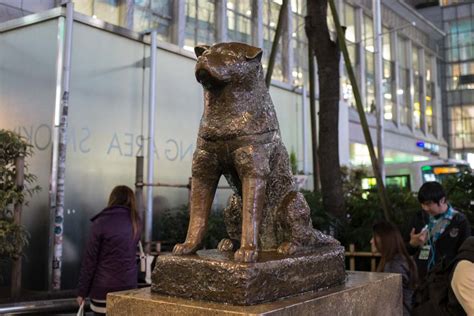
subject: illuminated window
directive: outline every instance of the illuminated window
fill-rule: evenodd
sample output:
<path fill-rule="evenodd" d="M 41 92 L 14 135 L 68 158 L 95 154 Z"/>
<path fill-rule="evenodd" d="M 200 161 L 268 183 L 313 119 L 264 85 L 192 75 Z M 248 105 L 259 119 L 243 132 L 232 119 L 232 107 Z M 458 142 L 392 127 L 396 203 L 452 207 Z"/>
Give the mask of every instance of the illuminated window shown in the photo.
<path fill-rule="evenodd" d="M 450 129 L 449 133 L 451 141 L 451 145 L 453 149 L 465 149 L 474 148 L 474 105 L 465 105 L 459 106 L 451 107 L 450 112 Z"/>
<path fill-rule="evenodd" d="M 356 44 L 355 21 L 355 8 L 347 3 L 344 3 L 343 11 L 344 25 L 346 27 L 345 36 L 350 60 L 353 67 L 356 74 L 358 67 L 356 56 L 356 50 L 359 44 Z M 355 107 L 355 98 L 353 93 L 353 89 L 348 76 L 347 71 L 345 65 L 341 74 L 341 82 L 342 96 L 347 102 L 350 106 Z"/>
<path fill-rule="evenodd" d="M 376 113 L 375 98 L 375 80 L 374 57 L 374 36 L 372 20 L 369 16 L 364 15 L 363 31 L 363 35 L 365 51 L 365 103 L 365 110 L 370 113 Z"/>
<path fill-rule="evenodd" d="M 384 118 L 387 120 L 395 120 L 395 112 L 393 92 L 395 88 L 395 76 L 393 72 L 393 64 L 391 50 L 391 34 L 388 29 L 384 27 L 382 31 L 383 34 L 382 39 L 382 46 L 383 68 L 383 88 L 384 110 Z"/>
<path fill-rule="evenodd" d="M 422 77 L 420 71 L 419 54 L 420 50 L 415 46 L 413 46 L 412 51 L 412 59 L 413 81 L 413 120 L 414 128 L 419 129 L 421 128 L 421 105 L 422 99 L 421 101 L 422 91 L 422 82 L 423 84 Z"/>
<path fill-rule="evenodd" d="M 398 36 L 398 48 L 397 57 L 399 65 L 399 85 L 396 91 L 398 98 L 400 106 L 399 113 L 400 119 L 400 123 L 404 125 L 408 125 L 410 115 L 409 111 L 410 97 L 410 81 L 408 59 L 408 41 L 402 37 Z"/>
<path fill-rule="evenodd" d="M 434 129 L 435 115 L 434 111 L 436 103 L 435 100 L 435 84 L 433 74 L 433 60 L 431 55 L 425 54 L 425 69 L 426 91 L 426 96 L 425 100 L 426 104 L 425 113 L 425 118 L 427 125 L 427 132 L 433 134 L 434 134 Z"/>
<path fill-rule="evenodd" d="M 445 38 L 446 56 L 447 65 L 446 70 L 446 90 L 474 89 L 474 62 L 472 61 L 474 58 L 474 25 L 472 16 L 454 21 L 446 22 L 446 30 L 447 34 Z"/>

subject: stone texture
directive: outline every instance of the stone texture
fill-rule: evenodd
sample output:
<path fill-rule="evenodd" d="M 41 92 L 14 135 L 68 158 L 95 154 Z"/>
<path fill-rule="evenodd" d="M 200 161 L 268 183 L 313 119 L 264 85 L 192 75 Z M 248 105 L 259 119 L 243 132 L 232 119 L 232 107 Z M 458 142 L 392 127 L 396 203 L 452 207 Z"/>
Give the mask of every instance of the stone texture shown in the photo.
<path fill-rule="evenodd" d="M 402 315 L 402 286 L 400 275 L 390 274 L 359 272 L 349 272 L 346 284 L 323 291 L 310 292 L 273 302 L 250 306 L 241 306 L 170 297 L 153 293 L 147 288 L 136 290 L 112 293 L 107 296 L 108 315 L 112 316 L 139 315 L 143 316 L 154 315 L 266 315 L 284 316 L 297 315 L 305 316 L 307 315 L 330 316 L 363 315 L 385 316 Z"/>
<path fill-rule="evenodd" d="M 323 246 L 306 255 L 290 256 L 284 256 L 275 252 L 262 252 L 259 261 L 251 264 L 240 263 L 234 261 L 232 252 L 223 253 L 216 250 L 199 251 L 197 255 L 185 256 L 164 255 L 159 257 L 152 275 L 152 291 L 160 294 L 241 305 L 250 305 L 270 301 L 289 296 L 342 284 L 345 280 L 344 259 L 344 248 L 340 246 Z"/>

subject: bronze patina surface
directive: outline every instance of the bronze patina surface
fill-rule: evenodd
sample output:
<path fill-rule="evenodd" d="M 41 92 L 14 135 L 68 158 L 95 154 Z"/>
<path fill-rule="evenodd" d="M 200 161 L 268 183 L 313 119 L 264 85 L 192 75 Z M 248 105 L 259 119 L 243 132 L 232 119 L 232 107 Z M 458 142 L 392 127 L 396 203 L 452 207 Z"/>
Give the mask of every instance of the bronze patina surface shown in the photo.
<path fill-rule="evenodd" d="M 229 238 L 221 241 L 218 247 L 221 251 L 237 250 L 234 255 L 234 259 L 239 262 L 256 262 L 260 251 L 276 251 L 282 254 L 289 255 L 311 251 L 325 245 L 338 245 L 338 241 L 312 228 L 309 208 L 302 194 L 296 191 L 295 185 L 289 166 L 288 154 L 281 140 L 278 122 L 272 101 L 264 80 L 261 62 L 262 49 L 241 43 L 221 43 L 210 46 L 199 46 L 194 49 L 198 58 L 195 71 L 196 78 L 204 86 L 205 100 L 204 109 L 199 129 L 196 149 L 193 156 L 190 210 L 190 221 L 186 239 L 184 243 L 176 245 L 173 251 L 177 256 L 195 253 L 199 248 L 207 228 L 208 217 L 219 179 L 223 174 L 235 193 L 224 213 L 226 226 Z"/>
<path fill-rule="evenodd" d="M 326 316 L 371 315 L 395 316 L 402 315 L 402 283 L 400 275 L 382 273 L 348 272 L 347 281 L 344 285 L 333 287 L 327 290 L 307 293 L 267 303 L 249 306 L 239 306 L 213 302 L 171 297 L 154 293 L 148 288 L 112 293 L 107 295 L 107 315 L 112 316 L 120 316 L 139 315 L 143 316 L 162 315 L 210 315 L 223 316 L 238 315 L 307 316 L 311 315 Z"/>
<path fill-rule="evenodd" d="M 274 300 L 278 298 L 294 295 L 304 292 L 342 284 L 345 280 L 344 261 L 344 247 L 331 245 L 321 247 L 310 254 L 289 256 L 280 254 L 276 252 L 261 252 L 257 263 L 250 264 L 235 262 L 231 252 L 223 253 L 217 250 L 199 250 L 196 255 L 184 256 L 165 255 L 158 258 L 152 279 L 152 291 L 163 294 L 194 299 L 207 300 L 238 305 L 250 305 Z"/>

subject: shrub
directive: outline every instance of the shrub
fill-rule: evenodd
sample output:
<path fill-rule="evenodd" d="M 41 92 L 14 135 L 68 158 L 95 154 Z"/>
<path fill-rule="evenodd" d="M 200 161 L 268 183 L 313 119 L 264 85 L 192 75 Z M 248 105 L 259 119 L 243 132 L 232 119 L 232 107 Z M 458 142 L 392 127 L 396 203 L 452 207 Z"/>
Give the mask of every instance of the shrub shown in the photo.
<path fill-rule="evenodd" d="M 363 177 L 367 177 L 367 170 L 360 168 L 349 169 L 343 166 L 342 170 L 343 180 L 343 190 L 346 209 L 346 218 L 342 219 L 338 219 L 333 217 L 322 208 L 322 198 L 319 192 L 304 192 L 305 197 L 310 207 L 314 227 L 321 230 L 333 234 L 345 247 L 354 242 L 356 249 L 370 249 L 370 241 L 372 234 L 372 226 L 376 220 L 384 219 L 383 212 L 376 189 L 368 190 L 364 190 L 361 185 Z M 395 187 L 387 187 L 387 192 L 389 200 L 392 204 L 392 209 L 391 220 L 400 228 L 403 236 L 407 236 L 411 228 L 409 227 L 410 221 L 413 216 L 420 208 L 417 200 L 412 192 Z"/>
<path fill-rule="evenodd" d="M 465 173 L 458 177 L 452 176 L 453 177 L 448 177 L 443 181 L 443 185 L 445 189 L 447 194 L 448 200 L 454 207 L 460 210 L 465 214 L 472 225 L 474 224 L 474 174 L 470 173 Z"/>
<path fill-rule="evenodd" d="M 163 213 L 158 222 L 158 238 L 163 242 L 164 250 L 170 251 L 176 243 L 181 243 L 185 241 L 189 220 L 189 215 L 188 206 L 183 206 L 179 208 L 167 210 Z M 227 234 L 223 218 L 223 211 L 212 211 L 209 216 L 208 227 L 203 244 L 203 248 L 210 249 L 216 248 L 219 241 L 223 238 L 227 238 Z"/>
<path fill-rule="evenodd" d="M 22 156 L 26 158 L 32 155 L 32 146 L 27 143 L 21 136 L 10 131 L 1 129 L 0 132 L 0 263 L 4 265 L 8 260 L 17 258 L 21 256 L 24 248 L 28 243 L 29 235 L 25 228 L 21 225 L 14 222 L 14 204 L 27 204 L 27 198 L 29 197 L 40 189 L 35 183 L 37 179 L 33 174 L 27 172 L 27 165 L 25 162 L 24 179 L 24 187 L 17 187 L 16 182 L 16 172 L 15 161 L 17 157 Z"/>

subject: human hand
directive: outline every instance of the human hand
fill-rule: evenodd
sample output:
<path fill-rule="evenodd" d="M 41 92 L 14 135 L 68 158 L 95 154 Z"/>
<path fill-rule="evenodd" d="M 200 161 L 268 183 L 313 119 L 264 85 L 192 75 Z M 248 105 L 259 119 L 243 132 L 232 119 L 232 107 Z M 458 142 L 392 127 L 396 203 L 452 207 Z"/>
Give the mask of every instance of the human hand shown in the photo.
<path fill-rule="evenodd" d="M 79 295 L 76 299 L 76 303 L 77 302 L 79 306 L 82 305 L 83 301 L 84 303 L 84 298 L 80 296 Z"/>
<path fill-rule="evenodd" d="M 427 230 L 422 230 L 420 233 L 416 234 L 415 232 L 415 228 L 412 228 L 411 232 L 410 233 L 410 239 L 409 244 L 413 247 L 418 247 L 422 246 L 426 243 L 428 235 L 427 232 L 428 234 Z"/>

